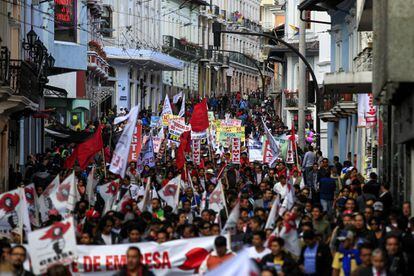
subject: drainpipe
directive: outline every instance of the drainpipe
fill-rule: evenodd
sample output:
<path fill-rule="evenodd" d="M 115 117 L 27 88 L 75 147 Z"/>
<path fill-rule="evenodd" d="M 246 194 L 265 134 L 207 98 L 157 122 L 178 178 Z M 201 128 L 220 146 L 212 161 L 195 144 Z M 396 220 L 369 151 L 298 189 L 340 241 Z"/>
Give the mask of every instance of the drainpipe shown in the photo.
<path fill-rule="evenodd" d="M 25 156 L 25 147 L 24 143 L 25 137 L 25 125 L 24 118 L 21 118 L 19 122 L 19 129 L 20 127 L 19 136 L 19 163 L 20 171 L 23 175 L 24 170 Z"/>

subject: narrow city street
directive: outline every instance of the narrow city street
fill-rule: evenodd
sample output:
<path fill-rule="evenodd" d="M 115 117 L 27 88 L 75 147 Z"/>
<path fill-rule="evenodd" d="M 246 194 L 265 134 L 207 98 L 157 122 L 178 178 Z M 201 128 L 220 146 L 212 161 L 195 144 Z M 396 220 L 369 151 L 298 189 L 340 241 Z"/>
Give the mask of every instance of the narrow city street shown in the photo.
<path fill-rule="evenodd" d="M 96 275 L 137 276 L 155 275 L 282 276 L 410 276 L 414 270 L 414 144 L 414 0 L 42 0 L 0 0 L 0 275 L 92 276 Z"/>

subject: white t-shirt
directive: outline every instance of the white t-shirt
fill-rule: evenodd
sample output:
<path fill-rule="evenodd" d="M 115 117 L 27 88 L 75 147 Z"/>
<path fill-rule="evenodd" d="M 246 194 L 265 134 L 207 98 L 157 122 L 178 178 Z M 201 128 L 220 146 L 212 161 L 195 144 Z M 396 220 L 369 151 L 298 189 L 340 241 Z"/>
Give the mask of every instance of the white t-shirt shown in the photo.
<path fill-rule="evenodd" d="M 261 252 L 260 253 L 255 250 L 257 249 L 253 246 L 247 249 L 249 257 L 254 259 L 258 262 L 260 262 L 263 257 L 268 254 L 272 252 L 271 251 L 269 248 L 266 248 Z"/>
<path fill-rule="evenodd" d="M 101 236 L 106 246 L 107 245 L 112 245 L 112 239 L 111 234 L 107 235 L 101 234 Z"/>

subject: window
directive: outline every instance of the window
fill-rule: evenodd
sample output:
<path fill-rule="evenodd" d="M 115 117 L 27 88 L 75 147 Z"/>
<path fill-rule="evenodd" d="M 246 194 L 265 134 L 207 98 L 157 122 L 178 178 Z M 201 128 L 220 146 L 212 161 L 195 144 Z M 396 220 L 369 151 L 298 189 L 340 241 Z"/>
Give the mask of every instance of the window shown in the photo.
<path fill-rule="evenodd" d="M 55 10 L 54 22 L 55 40 L 58 41 L 77 42 L 77 19 L 76 12 L 77 0 L 54 0 L 55 5 L 54 12 Z"/>
<path fill-rule="evenodd" d="M 105 6 L 104 5 L 103 10 L 101 17 L 101 32 L 104 37 L 112 37 L 113 28 L 112 14 L 112 10 L 110 6 Z"/>
<path fill-rule="evenodd" d="M 306 21 L 311 20 L 311 11 L 305 11 L 305 19 Z M 311 22 L 306 22 L 306 29 L 311 29 Z"/>

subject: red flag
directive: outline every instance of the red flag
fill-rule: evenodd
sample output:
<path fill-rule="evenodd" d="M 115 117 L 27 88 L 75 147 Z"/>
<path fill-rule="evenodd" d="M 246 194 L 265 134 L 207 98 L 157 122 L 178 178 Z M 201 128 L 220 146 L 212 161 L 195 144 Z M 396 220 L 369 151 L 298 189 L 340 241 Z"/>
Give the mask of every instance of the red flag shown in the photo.
<path fill-rule="evenodd" d="M 190 148 L 191 142 L 191 132 L 189 131 L 185 131 L 187 132 L 183 132 L 180 137 L 180 144 L 177 151 L 177 157 L 176 159 L 177 167 L 179 170 L 183 168 L 186 160 L 185 159 L 185 153 L 189 153 L 191 150 L 191 146 Z"/>
<path fill-rule="evenodd" d="M 205 130 L 209 127 L 208 115 L 207 106 L 207 99 L 205 98 L 199 103 L 194 106 L 194 110 L 191 117 L 190 122 L 193 131 L 196 132 L 201 132 Z"/>
<path fill-rule="evenodd" d="M 82 143 L 77 145 L 73 152 L 71 156 L 66 159 L 65 164 L 65 168 L 69 168 L 73 167 L 75 160 L 78 160 L 80 168 L 85 170 L 90 160 L 103 148 L 102 133 L 102 128 L 104 127 L 100 125 L 95 133 L 89 139 Z"/>
<path fill-rule="evenodd" d="M 292 144 L 292 148 L 295 152 L 296 150 L 296 144 L 295 129 L 294 123 L 292 123 L 291 131 L 291 135 L 290 139 Z"/>

